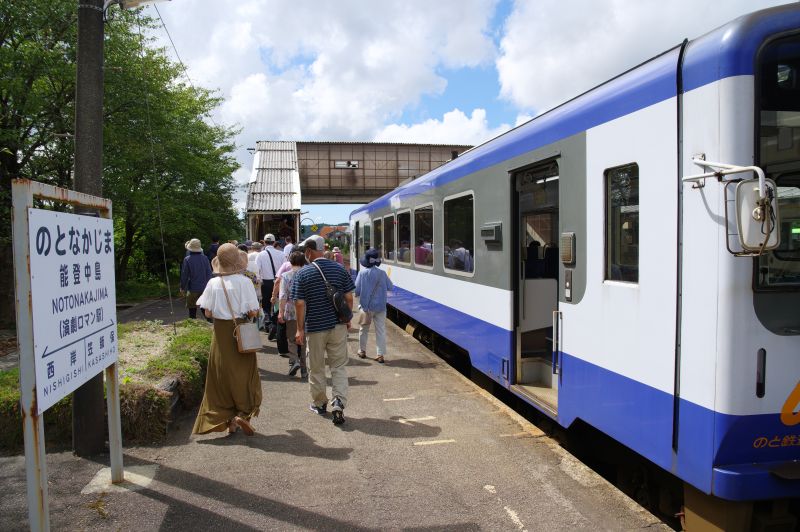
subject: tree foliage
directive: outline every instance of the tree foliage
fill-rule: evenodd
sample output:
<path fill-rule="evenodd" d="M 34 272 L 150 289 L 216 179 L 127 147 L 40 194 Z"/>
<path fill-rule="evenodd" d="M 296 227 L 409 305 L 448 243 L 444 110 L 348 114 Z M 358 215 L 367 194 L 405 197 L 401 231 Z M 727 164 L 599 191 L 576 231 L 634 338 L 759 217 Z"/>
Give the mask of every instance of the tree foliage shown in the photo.
<path fill-rule="evenodd" d="M 113 200 L 117 250 L 116 263 L 118 280 L 143 275 L 157 275 L 163 272 L 158 208 L 159 204 L 168 263 L 177 264 L 184 255 L 183 242 L 195 236 L 207 242 L 212 234 L 231 239 L 243 232 L 232 199 L 236 187 L 231 174 L 239 167 L 232 156 L 234 129 L 214 125 L 209 116 L 220 103 L 220 98 L 209 90 L 193 87 L 185 82 L 179 65 L 170 60 L 165 50 L 154 46 L 148 37 L 155 29 L 154 21 L 137 12 L 121 12 L 114 7 L 114 15 L 105 27 L 104 163 L 103 195 Z M 0 269 L 11 271 L 10 185 L 13 178 L 26 178 L 71 188 L 74 150 L 73 144 L 78 0 L 0 0 L 0 228 Z M 13 278 L 0 275 L 0 322 L 13 321 Z"/>

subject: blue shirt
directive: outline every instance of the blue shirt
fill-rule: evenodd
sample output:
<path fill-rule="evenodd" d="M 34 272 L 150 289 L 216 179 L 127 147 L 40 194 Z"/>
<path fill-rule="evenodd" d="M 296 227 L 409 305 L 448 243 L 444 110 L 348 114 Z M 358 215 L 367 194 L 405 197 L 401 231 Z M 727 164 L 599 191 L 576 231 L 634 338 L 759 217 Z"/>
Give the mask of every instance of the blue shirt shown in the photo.
<path fill-rule="evenodd" d="M 386 311 L 387 291 L 394 289 L 393 285 L 387 274 L 376 266 L 368 268 L 361 268 L 355 282 L 355 294 L 360 298 L 359 302 L 362 309 L 367 311 L 376 312 L 381 312 Z"/>
<path fill-rule="evenodd" d="M 305 332 L 310 333 L 332 329 L 339 323 L 333 303 L 327 295 L 325 283 L 317 268 L 313 265 L 306 265 L 295 273 L 291 294 L 291 300 L 301 300 L 305 301 Z M 355 287 L 351 277 L 342 266 L 335 262 L 324 258 L 320 258 L 314 261 L 320 267 L 331 286 L 341 289 L 344 293 L 353 291 Z"/>
<path fill-rule="evenodd" d="M 207 257 L 201 252 L 192 252 L 185 257 L 182 265 L 181 272 L 180 288 L 184 291 L 195 292 L 204 292 L 207 282 L 212 278 L 212 271 Z"/>

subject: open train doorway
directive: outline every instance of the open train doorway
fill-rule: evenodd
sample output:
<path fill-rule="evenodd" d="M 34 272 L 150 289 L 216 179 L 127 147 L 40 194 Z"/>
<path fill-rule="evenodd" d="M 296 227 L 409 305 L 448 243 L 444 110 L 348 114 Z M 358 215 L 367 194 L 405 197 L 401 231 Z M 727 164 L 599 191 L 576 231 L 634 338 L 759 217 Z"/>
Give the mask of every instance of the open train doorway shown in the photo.
<path fill-rule="evenodd" d="M 558 410 L 558 376 L 555 372 L 557 362 L 553 355 L 553 317 L 558 308 L 559 264 L 558 242 L 559 220 L 559 166 L 556 158 L 516 171 L 512 175 L 517 218 L 515 254 L 516 267 L 516 318 L 515 322 L 516 338 L 515 391 L 523 394 L 555 417 Z"/>

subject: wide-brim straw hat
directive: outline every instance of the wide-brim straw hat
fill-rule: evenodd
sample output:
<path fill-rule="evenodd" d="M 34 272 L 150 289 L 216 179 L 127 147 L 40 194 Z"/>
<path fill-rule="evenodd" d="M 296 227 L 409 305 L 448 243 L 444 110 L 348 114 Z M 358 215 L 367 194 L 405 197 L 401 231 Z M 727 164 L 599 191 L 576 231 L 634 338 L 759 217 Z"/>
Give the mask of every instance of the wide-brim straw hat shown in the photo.
<path fill-rule="evenodd" d="M 202 252 L 201 240 L 194 238 L 185 243 L 185 248 L 191 252 Z"/>
<path fill-rule="evenodd" d="M 238 273 L 247 267 L 246 257 L 246 253 L 242 252 L 234 245 L 229 243 L 225 243 L 218 248 L 216 257 L 212 261 L 212 269 L 216 274 L 223 275 L 228 275 Z M 242 265 L 241 258 L 243 255 L 245 259 L 244 265 Z"/>

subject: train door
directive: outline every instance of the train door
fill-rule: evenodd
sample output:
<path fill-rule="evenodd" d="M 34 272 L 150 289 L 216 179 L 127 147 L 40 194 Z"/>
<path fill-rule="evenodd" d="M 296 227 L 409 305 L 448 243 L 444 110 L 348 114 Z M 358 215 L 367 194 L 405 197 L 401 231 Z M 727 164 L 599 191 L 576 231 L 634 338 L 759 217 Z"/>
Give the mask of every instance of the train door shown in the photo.
<path fill-rule="evenodd" d="M 516 358 L 515 391 L 523 394 L 542 408 L 555 416 L 558 410 L 558 359 L 553 354 L 553 325 L 558 308 L 559 265 L 558 242 L 559 220 L 559 171 L 558 160 L 550 160 L 512 173 L 517 216 L 516 247 Z"/>

